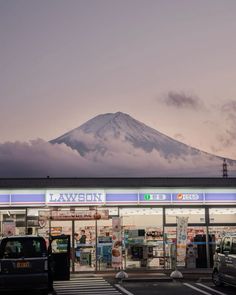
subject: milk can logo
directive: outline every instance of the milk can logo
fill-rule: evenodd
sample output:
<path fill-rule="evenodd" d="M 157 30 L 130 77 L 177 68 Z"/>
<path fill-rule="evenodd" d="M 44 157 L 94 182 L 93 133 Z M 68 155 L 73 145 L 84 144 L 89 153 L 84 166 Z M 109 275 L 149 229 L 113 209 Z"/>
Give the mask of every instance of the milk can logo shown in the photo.
<path fill-rule="evenodd" d="M 188 201 L 199 200 L 200 198 L 199 194 L 193 193 L 178 193 L 177 196 L 177 200 L 184 201 Z"/>

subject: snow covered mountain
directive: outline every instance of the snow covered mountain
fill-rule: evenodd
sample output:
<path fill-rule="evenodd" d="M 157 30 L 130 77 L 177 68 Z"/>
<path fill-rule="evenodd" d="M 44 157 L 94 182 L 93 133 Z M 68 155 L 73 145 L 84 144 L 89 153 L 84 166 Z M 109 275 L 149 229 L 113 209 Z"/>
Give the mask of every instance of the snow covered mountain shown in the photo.
<path fill-rule="evenodd" d="M 170 177 L 179 176 L 222 176 L 222 158 L 199 150 L 177 141 L 134 119 L 127 114 L 118 112 L 99 115 L 83 124 L 79 127 L 51 141 L 52 144 L 65 144 L 74 150 L 77 150 L 81 156 L 89 161 L 100 165 L 100 176 L 172 176 Z M 231 164 L 236 161 L 229 161 Z"/>

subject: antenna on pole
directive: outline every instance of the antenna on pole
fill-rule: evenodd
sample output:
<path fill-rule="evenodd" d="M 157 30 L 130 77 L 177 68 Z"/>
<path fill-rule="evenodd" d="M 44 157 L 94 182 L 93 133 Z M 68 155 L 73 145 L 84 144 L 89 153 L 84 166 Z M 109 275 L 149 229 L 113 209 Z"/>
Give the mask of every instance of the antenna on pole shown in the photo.
<path fill-rule="evenodd" d="M 228 178 L 228 169 L 226 160 L 224 157 L 223 162 L 223 178 Z"/>

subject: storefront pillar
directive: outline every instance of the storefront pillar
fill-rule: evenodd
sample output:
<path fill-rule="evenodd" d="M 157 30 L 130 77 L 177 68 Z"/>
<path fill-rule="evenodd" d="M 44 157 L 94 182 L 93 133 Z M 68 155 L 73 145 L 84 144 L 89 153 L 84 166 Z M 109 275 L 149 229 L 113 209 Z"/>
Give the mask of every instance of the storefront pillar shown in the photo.
<path fill-rule="evenodd" d="M 207 268 L 210 268 L 210 254 L 209 239 L 209 208 L 205 207 L 205 214 L 206 230 L 206 252 L 207 264 Z"/>
<path fill-rule="evenodd" d="M 97 253 L 98 254 L 97 248 L 98 244 L 97 246 L 97 239 L 98 241 L 97 236 L 97 228 L 98 230 L 97 222 L 97 218 L 95 221 L 95 270 L 97 273 L 98 267 L 98 263 L 97 259 L 98 261 L 98 257 Z M 97 209 L 96 210 L 97 212 Z"/>
<path fill-rule="evenodd" d="M 78 246 L 76 245 L 75 244 L 75 222 L 76 221 L 72 220 L 72 231 L 71 242 L 72 248 L 71 246 L 71 251 L 70 256 L 71 254 L 72 268 L 72 273 L 76 272 L 75 271 L 75 246 Z"/>
<path fill-rule="evenodd" d="M 162 225 L 163 239 L 163 253 L 164 265 L 164 269 L 166 269 L 166 245 L 165 232 L 165 225 L 166 221 L 165 214 L 165 207 L 163 207 L 162 216 L 162 223 L 163 227 Z M 169 256 L 167 259 L 170 259 Z"/>

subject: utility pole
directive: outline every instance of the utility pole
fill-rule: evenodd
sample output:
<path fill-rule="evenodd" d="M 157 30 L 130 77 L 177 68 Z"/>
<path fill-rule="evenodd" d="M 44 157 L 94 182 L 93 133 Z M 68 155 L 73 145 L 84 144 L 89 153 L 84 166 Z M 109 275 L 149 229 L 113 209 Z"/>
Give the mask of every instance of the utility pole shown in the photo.
<path fill-rule="evenodd" d="M 223 162 L 223 178 L 228 178 L 228 171 L 226 159 L 224 157 Z"/>

